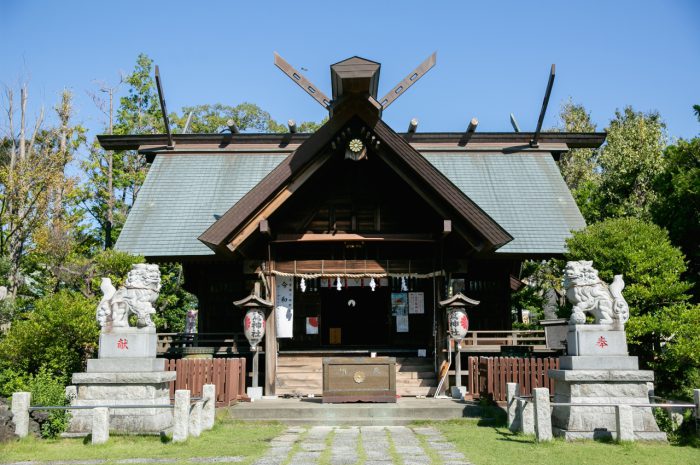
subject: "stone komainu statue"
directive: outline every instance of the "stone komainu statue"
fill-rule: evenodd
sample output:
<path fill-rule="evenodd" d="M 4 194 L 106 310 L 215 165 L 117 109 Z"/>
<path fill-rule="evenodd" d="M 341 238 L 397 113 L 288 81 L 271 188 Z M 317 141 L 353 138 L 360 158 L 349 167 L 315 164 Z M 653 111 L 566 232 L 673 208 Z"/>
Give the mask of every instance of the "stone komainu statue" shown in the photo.
<path fill-rule="evenodd" d="M 97 308 L 96 318 L 102 328 L 109 327 L 117 328 L 122 327 L 129 327 L 129 317 L 132 313 L 137 319 L 137 327 L 154 327 L 150 314 L 156 313 L 153 305 L 158 297 L 161 286 L 160 272 L 157 265 L 149 264 L 135 264 L 129 272 L 124 285 L 117 290 L 113 285 L 110 278 L 102 278 L 101 287 L 103 297 Z"/>
<path fill-rule="evenodd" d="M 590 313 L 594 316 L 596 324 L 612 324 L 616 323 L 623 324 L 629 319 L 629 307 L 622 294 L 623 289 L 625 285 L 621 275 L 615 275 L 613 281 L 608 287 L 598 276 L 598 272 L 592 265 L 592 261 L 568 261 L 564 270 L 564 284 L 567 298 L 574 305 L 569 324 L 584 324 L 586 320 L 586 313 Z"/>

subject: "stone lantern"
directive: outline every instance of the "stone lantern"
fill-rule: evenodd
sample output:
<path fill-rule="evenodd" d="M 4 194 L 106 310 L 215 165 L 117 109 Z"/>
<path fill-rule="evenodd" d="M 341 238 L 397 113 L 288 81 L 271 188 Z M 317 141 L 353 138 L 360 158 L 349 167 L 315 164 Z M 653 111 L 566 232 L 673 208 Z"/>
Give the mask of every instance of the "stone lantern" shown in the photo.
<path fill-rule="evenodd" d="M 467 307 L 476 307 L 480 302 L 469 298 L 461 293 L 457 294 L 445 300 L 439 302 L 440 307 L 446 309 L 447 315 L 448 332 L 451 339 L 455 341 L 454 347 L 455 351 L 455 385 L 452 389 L 452 397 L 462 399 L 467 390 L 461 384 L 461 355 L 459 345 L 462 339 L 466 337 L 469 327 L 469 320 L 466 311 Z M 448 351 L 450 349 L 448 344 Z"/>
<path fill-rule="evenodd" d="M 233 302 L 235 306 L 246 310 L 243 323 L 244 329 L 244 333 L 250 344 L 253 353 L 252 368 L 253 376 L 252 383 L 252 387 L 248 389 L 248 394 L 251 399 L 257 399 L 262 397 L 262 387 L 258 387 L 258 362 L 259 350 L 258 345 L 262 340 L 265 334 L 265 326 L 267 313 L 273 307 L 272 303 L 259 297 L 254 293 L 238 301 Z"/>

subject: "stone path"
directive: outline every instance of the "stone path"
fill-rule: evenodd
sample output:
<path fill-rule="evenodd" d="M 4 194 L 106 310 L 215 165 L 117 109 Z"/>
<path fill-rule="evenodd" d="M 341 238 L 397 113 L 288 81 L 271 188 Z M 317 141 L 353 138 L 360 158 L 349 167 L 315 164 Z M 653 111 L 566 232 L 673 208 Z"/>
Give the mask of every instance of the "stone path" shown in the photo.
<path fill-rule="evenodd" d="M 383 426 L 345 427 L 319 426 L 310 428 L 300 427 L 289 428 L 282 434 L 270 441 L 270 447 L 264 456 L 253 463 L 253 465 L 471 465 L 452 443 L 448 442 L 437 429 L 430 427 Z M 169 458 L 134 458 L 109 461 L 115 464 L 171 464 L 179 460 L 195 464 L 229 464 L 242 462 L 245 457 L 231 456 L 220 457 L 194 457 L 185 459 Z M 88 460 L 30 461 L 9 463 L 4 465 L 99 465 L 109 462 L 103 459 Z"/>
<path fill-rule="evenodd" d="M 255 461 L 253 465 L 448 465 L 471 465 L 452 443 L 449 443 L 439 431 L 431 427 L 379 426 L 347 427 L 318 426 L 309 428 L 289 428 L 280 436 L 271 441 L 271 447 L 263 457 Z"/>

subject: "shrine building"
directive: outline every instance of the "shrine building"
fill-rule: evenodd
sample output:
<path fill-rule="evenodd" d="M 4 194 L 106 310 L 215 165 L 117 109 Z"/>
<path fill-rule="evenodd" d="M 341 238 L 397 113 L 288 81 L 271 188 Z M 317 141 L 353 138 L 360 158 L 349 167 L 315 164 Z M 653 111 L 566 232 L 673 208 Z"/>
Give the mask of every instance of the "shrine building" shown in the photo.
<path fill-rule="evenodd" d="M 262 283 L 262 296 L 276 307 L 267 317 L 262 376 L 266 394 L 320 394 L 320 358 L 331 355 L 390 355 L 416 371 L 397 387 L 398 395 L 428 395 L 435 392 L 436 372 L 447 351 L 447 316 L 438 303 L 460 292 L 480 304 L 468 310 L 470 330 L 512 330 L 511 293 L 521 284 L 518 278 L 522 261 L 562 256 L 570 233 L 586 225 L 555 163 L 569 149 L 599 147 L 605 139 L 605 133 L 540 132 L 553 77 L 549 83 L 536 132 L 479 132 L 476 119 L 462 132 L 421 133 L 414 119 L 406 132 L 399 132 L 382 120 L 382 112 L 435 64 L 432 56 L 381 99 L 378 95 L 380 64 L 356 56 L 330 66 L 332 91 L 329 98 L 276 54 L 276 64 L 330 113 L 328 121 L 312 134 L 299 133 L 291 122 L 288 133 L 240 133 L 233 125 L 229 132 L 210 134 L 158 134 L 104 135 L 97 137 L 105 150 L 137 150 L 151 165 L 116 245 L 116 249 L 145 256 L 150 263 L 181 262 L 186 289 L 198 297 L 200 346 L 210 334 L 228 335 L 238 341 L 226 350 L 249 357 L 249 348 L 242 336 L 243 311 L 232 303 L 250 295 L 255 283 Z"/>

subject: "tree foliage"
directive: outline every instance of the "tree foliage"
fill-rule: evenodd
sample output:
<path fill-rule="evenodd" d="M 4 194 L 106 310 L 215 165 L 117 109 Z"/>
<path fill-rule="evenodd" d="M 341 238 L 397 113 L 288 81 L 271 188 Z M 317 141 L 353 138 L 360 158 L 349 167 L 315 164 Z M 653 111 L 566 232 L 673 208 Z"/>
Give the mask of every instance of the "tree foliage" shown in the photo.
<path fill-rule="evenodd" d="M 67 381 L 72 373 L 84 370 L 84 361 L 95 353 L 99 329 L 95 323 L 95 308 L 99 299 L 89 299 L 78 293 L 70 291 L 60 291 L 49 296 L 36 300 L 32 311 L 24 314 L 23 318 L 14 321 L 10 329 L 0 342 L 0 368 L 28 374 L 37 374 L 41 369 L 45 369 L 53 376 L 59 377 Z"/>
<path fill-rule="evenodd" d="M 656 194 L 656 200 L 651 206 L 651 214 L 654 221 L 668 230 L 671 239 L 685 254 L 689 261 L 690 277 L 697 282 L 700 269 L 700 136 L 691 140 L 680 140 L 666 149 L 664 169 L 660 172 L 654 181 L 654 187 Z"/>
<path fill-rule="evenodd" d="M 656 200 L 657 195 L 653 188 L 655 178 L 663 171 L 665 164 L 663 154 L 666 144 L 665 125 L 661 120 L 660 116 L 657 112 L 644 113 L 636 111 L 630 106 L 621 111 L 617 110 L 607 129 L 607 139 L 598 159 L 601 171 L 600 185 L 597 191 L 600 208 L 600 219 L 627 216 L 650 220 L 650 206 Z"/>
<path fill-rule="evenodd" d="M 581 231 L 575 232 L 567 242 L 566 260 L 593 260 L 595 268 L 599 270 L 602 281 L 611 282 L 615 274 L 623 274 L 626 285 L 624 295 L 630 306 L 631 316 L 653 313 L 660 308 L 687 300 L 686 293 L 691 286 L 680 278 L 686 267 L 682 252 L 670 242 L 667 231 L 654 224 L 633 218 L 615 218 L 591 225 Z"/>
<path fill-rule="evenodd" d="M 610 282 L 615 274 L 622 274 L 626 284 L 624 295 L 630 307 L 630 319 L 626 326 L 628 341 L 641 360 L 656 371 L 661 381 L 660 392 L 688 394 L 691 383 L 700 379 L 700 306 L 690 304 L 687 292 L 691 286 L 681 278 L 686 268 L 682 251 L 672 244 L 666 231 L 657 225 L 634 218 L 614 218 L 592 225 L 579 232 L 575 232 L 567 244 L 569 250 L 565 257 L 569 260 L 592 260 L 603 281 Z"/>

